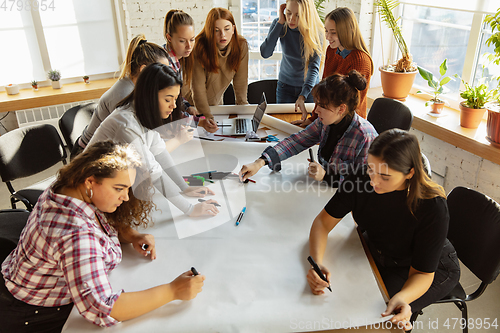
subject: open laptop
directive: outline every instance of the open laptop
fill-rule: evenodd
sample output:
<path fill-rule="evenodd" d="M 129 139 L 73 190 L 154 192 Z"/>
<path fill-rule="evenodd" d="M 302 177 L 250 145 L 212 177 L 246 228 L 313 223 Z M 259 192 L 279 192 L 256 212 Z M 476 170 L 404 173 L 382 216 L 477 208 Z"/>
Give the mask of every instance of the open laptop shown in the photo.
<path fill-rule="evenodd" d="M 257 106 L 254 114 L 252 119 L 244 118 L 235 118 L 223 120 L 222 125 L 222 135 L 228 135 L 233 136 L 246 135 L 247 131 L 252 130 L 256 132 L 259 126 L 265 112 L 267 105 L 266 97 L 263 91 L 260 102 Z"/>

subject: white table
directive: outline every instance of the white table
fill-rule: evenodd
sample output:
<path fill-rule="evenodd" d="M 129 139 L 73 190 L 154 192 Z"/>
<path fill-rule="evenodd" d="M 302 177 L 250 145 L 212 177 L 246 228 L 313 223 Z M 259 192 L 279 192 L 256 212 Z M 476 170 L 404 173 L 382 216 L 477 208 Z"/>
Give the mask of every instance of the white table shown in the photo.
<path fill-rule="evenodd" d="M 258 182 L 239 185 L 245 194 L 245 199 L 237 198 L 238 205 L 243 205 L 246 199 L 247 212 L 240 225 L 236 227 L 232 219 L 202 233 L 180 239 L 177 234 L 177 214 L 162 197 L 154 197 L 162 212 L 155 212 L 155 224 L 147 230 L 155 236 L 158 259 L 152 262 L 136 253 L 130 246 L 123 246 L 123 261 L 109 276 L 115 290 L 135 291 L 172 281 L 176 276 L 194 266 L 207 277 L 203 290 L 194 300 L 186 302 L 175 301 L 141 317 L 121 323 L 106 331 L 133 332 L 271 332 L 314 331 L 370 324 L 382 321 L 380 314 L 385 308 L 385 303 L 355 229 L 353 220 L 349 215 L 330 233 L 325 263 L 332 273 L 331 285 L 333 292 L 320 296 L 312 295 L 306 281 L 309 231 L 313 220 L 335 192 L 332 188 L 308 182 L 306 170 L 308 153 L 304 152 L 284 162 L 281 173 L 272 173 L 267 167 L 251 178 Z M 191 157 L 196 158 L 200 155 L 226 154 L 237 158 L 240 165 L 253 161 L 267 145 L 262 143 L 212 142 L 193 140 L 181 149 L 191 152 L 188 157 L 179 150 L 172 155 L 181 164 Z M 65 332 L 85 332 L 100 331 L 100 328 L 88 322 L 74 308 L 65 327 Z M 217 198 L 222 205 L 221 211 L 226 210 L 233 198 L 221 197 Z M 206 219 L 199 219 L 190 223 L 211 223 Z M 237 184 L 236 180 L 224 180 L 230 182 Z"/>

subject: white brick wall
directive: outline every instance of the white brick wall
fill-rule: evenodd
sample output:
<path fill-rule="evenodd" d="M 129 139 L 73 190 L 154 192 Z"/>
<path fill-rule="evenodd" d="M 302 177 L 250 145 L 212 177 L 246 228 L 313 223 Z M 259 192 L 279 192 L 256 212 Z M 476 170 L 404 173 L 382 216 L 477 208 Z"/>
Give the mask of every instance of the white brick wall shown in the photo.
<path fill-rule="evenodd" d="M 122 0 L 125 16 L 128 42 L 136 35 L 141 33 L 145 34 L 148 40 L 162 45 L 164 44 L 163 31 L 163 22 L 165 14 L 171 9 L 182 9 L 191 15 L 195 22 L 195 28 L 196 34 L 201 31 L 205 21 L 206 15 L 211 8 L 216 7 L 220 7 L 229 8 L 230 5 L 234 7 L 240 7 L 240 1 L 236 0 L 186 0 L 172 1 L 150 0 Z M 329 0 L 325 6 L 325 14 L 337 7 L 349 7 L 354 11 L 357 18 L 364 38 L 370 50 L 371 44 L 371 34 L 373 15 L 373 6 L 374 0 Z M 236 17 L 240 13 L 233 13 Z"/>
<path fill-rule="evenodd" d="M 437 177 L 438 184 L 440 182 L 439 175 L 444 177 L 443 184 L 446 192 L 449 193 L 454 187 L 459 186 L 469 187 L 487 195 L 500 203 L 500 165 L 494 163 L 438 139 L 427 134 L 412 128 L 411 132 L 415 134 L 419 139 L 422 150 L 429 160 L 433 171 L 437 172 L 438 175 L 433 175 L 433 179 Z"/>
<path fill-rule="evenodd" d="M 185 11 L 191 15 L 195 22 L 195 28 L 196 34 L 202 29 L 207 13 L 212 7 L 219 6 L 227 8 L 228 4 L 227 0 L 203 0 L 199 1 L 189 0 L 172 1 L 150 0 L 122 0 L 125 16 L 128 42 L 137 34 L 144 34 L 148 40 L 161 45 L 165 43 L 163 35 L 163 24 L 166 13 L 171 9 L 180 9 Z"/>

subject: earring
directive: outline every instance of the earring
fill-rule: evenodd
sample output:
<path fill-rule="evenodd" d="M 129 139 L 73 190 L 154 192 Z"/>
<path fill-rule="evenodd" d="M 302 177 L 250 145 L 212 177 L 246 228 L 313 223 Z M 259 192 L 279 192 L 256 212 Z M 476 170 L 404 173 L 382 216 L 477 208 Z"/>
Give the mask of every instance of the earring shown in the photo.
<path fill-rule="evenodd" d="M 93 191 L 91 187 L 89 190 L 88 188 L 86 191 L 87 196 L 91 199 L 92 199 L 93 195 Z M 90 196 L 89 193 L 87 192 L 89 192 L 90 189 Z"/>

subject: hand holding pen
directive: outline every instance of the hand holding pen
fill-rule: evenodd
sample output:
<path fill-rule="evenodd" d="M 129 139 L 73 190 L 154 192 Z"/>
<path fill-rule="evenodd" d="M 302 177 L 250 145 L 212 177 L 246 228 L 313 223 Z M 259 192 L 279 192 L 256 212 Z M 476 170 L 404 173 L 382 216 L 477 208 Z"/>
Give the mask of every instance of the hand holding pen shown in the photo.
<path fill-rule="evenodd" d="M 154 236 L 150 234 L 141 234 L 137 233 L 137 237 L 134 237 L 134 241 L 132 241 L 132 246 L 133 244 L 134 249 L 142 255 L 147 256 L 145 257 L 150 256 L 152 260 L 156 259 L 156 253 Z"/>
<path fill-rule="evenodd" d="M 331 274 L 323 265 L 319 265 L 315 262 L 310 255 L 307 259 L 312 267 L 307 274 L 307 279 L 312 292 L 316 295 L 324 294 L 324 288 L 328 288 L 331 292 L 332 291 L 329 283 Z"/>

